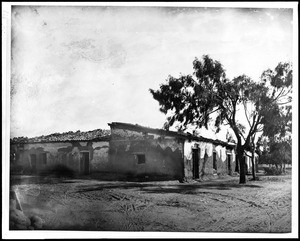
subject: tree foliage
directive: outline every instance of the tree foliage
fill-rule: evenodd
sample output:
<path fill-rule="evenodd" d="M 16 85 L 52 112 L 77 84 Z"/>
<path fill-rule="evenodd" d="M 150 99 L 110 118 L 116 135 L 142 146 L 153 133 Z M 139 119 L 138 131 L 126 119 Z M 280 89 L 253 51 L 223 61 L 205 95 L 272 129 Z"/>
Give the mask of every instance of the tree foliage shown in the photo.
<path fill-rule="evenodd" d="M 265 84 L 269 83 L 269 89 L 270 107 L 265 110 L 266 112 L 262 121 L 264 125 L 264 136 L 272 137 L 276 136 L 284 137 L 288 133 L 292 131 L 292 108 L 291 104 L 292 98 L 292 65 L 288 63 L 279 63 L 273 72 L 269 69 L 263 72 L 261 79 Z"/>
<path fill-rule="evenodd" d="M 273 100 L 273 108 L 267 111 L 263 121 L 264 126 L 263 135 L 260 142 L 262 142 L 264 147 L 260 159 L 260 163 L 275 165 L 277 170 L 279 166 L 281 170 L 283 164 L 291 164 L 292 158 L 292 152 L 291 148 L 292 144 L 291 136 L 292 128 L 292 108 L 291 104 L 292 82 L 292 66 L 287 63 L 279 63 L 274 71 L 270 70 L 265 71 L 262 76 L 262 80 L 266 82 L 270 82 L 269 92 Z"/>
<path fill-rule="evenodd" d="M 208 128 L 208 124 L 212 121 L 219 132 L 221 125 L 229 125 L 233 131 L 237 140 L 237 157 L 239 161 L 241 169 L 240 178 L 241 183 L 245 183 L 244 162 L 242 157 L 245 149 L 251 145 L 251 139 L 258 131 L 262 131 L 264 124 L 268 123 L 273 115 L 280 115 L 281 110 L 279 104 L 290 91 L 285 89 L 290 88 L 291 84 L 292 72 L 286 70 L 291 66 L 288 64 L 279 64 L 274 71 L 268 70 L 263 73 L 261 81 L 257 82 L 254 81 L 246 75 L 242 75 L 230 80 L 226 77 L 225 70 L 219 61 L 211 59 L 208 55 L 204 55 L 200 61 L 197 57 L 193 62 L 193 74 L 181 76 L 177 78 L 169 75 L 165 84 L 161 84 L 158 90 L 149 89 L 153 98 L 159 102 L 161 112 L 168 115 L 165 125 L 166 129 L 176 124 L 179 130 L 185 130 L 189 124 L 199 129 L 202 127 Z M 246 120 L 246 125 L 240 117 L 241 113 L 244 113 Z M 269 126 L 270 129 L 278 128 L 277 124 L 273 126 Z"/>
<path fill-rule="evenodd" d="M 259 161 L 259 163 L 272 165 L 274 168 L 270 170 L 275 170 L 275 174 L 280 174 L 285 171 L 285 164 L 291 164 L 292 162 L 292 143 L 291 138 L 287 139 L 275 140 L 273 139 L 267 140 L 266 148 L 262 151 Z"/>
<path fill-rule="evenodd" d="M 167 84 L 160 86 L 160 90 L 155 91 L 151 89 L 150 91 L 155 99 L 160 102 L 160 111 L 166 114 L 171 110 L 175 113 L 168 118 L 165 127 L 168 128 L 173 125 L 176 121 L 179 122 L 179 129 L 184 129 L 189 123 L 199 127 L 203 126 L 207 127 L 210 115 L 214 110 L 218 102 L 217 89 L 220 84 L 225 81 L 225 71 L 220 63 L 211 59 L 207 55 L 203 57 L 203 63 L 196 58 L 193 63 L 194 69 L 194 76 L 196 76 L 196 81 L 191 75 L 181 76 L 177 78 L 169 76 L 167 80 Z"/>
<path fill-rule="evenodd" d="M 259 145 L 264 149 L 261 152 L 260 159 L 260 163 L 265 164 L 271 164 L 277 166 L 278 165 L 282 166 L 282 164 L 291 164 L 292 158 L 292 148 L 291 129 L 292 115 L 290 106 L 288 106 L 286 113 L 281 113 L 281 115 L 275 116 L 271 122 L 265 124 L 264 129 L 264 134 L 259 141 Z"/>

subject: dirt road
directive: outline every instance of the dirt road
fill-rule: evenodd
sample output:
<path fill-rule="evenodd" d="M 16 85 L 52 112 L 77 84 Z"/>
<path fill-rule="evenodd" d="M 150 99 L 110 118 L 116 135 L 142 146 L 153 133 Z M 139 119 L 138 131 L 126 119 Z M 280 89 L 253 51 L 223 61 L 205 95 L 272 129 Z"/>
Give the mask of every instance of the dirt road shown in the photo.
<path fill-rule="evenodd" d="M 63 180 L 53 179 L 37 183 L 29 183 L 25 181 L 15 186 L 24 212 L 27 216 L 37 215 L 44 220 L 43 230 L 91 230 L 114 231 L 134 231 L 219 232 L 273 232 L 277 233 L 286 232 L 291 232 L 291 175 L 284 176 L 262 176 L 259 181 L 249 181 L 244 185 L 239 185 L 237 177 L 229 177 L 203 182 L 181 183 L 177 181 L 159 182 L 113 182 L 94 180 Z"/>

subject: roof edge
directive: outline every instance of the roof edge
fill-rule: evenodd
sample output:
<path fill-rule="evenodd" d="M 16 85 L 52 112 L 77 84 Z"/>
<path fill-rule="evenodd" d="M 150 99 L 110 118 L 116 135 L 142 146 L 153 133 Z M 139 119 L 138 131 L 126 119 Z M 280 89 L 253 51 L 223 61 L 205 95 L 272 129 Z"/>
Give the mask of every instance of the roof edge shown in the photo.
<path fill-rule="evenodd" d="M 219 145 L 227 146 L 232 148 L 237 145 L 230 143 L 219 140 L 216 140 L 200 136 L 196 136 L 189 133 L 183 133 L 154 128 L 147 127 L 136 124 L 132 124 L 119 122 L 113 122 L 107 124 L 112 128 L 120 128 L 138 131 L 141 132 L 146 132 L 158 134 L 162 135 L 166 135 L 178 137 L 184 139 L 200 141 L 206 142 L 210 142 L 214 144 Z"/>
<path fill-rule="evenodd" d="M 103 136 L 91 139 L 78 139 L 60 140 L 42 140 L 38 141 L 30 140 L 30 139 L 26 141 L 27 140 L 21 141 L 13 141 L 11 138 L 10 143 L 13 144 L 30 144 L 47 143 L 59 143 L 76 142 L 87 142 L 104 141 L 109 141 L 111 137 L 111 135 L 106 135 L 108 136 Z"/>

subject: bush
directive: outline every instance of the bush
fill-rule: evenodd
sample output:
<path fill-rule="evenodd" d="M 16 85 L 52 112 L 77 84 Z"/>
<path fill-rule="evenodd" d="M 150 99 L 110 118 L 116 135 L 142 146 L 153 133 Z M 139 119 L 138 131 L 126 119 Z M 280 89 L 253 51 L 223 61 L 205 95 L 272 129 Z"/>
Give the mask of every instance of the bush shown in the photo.
<path fill-rule="evenodd" d="M 279 175 L 283 174 L 283 170 L 281 169 L 279 169 L 275 167 L 264 167 L 264 173 L 267 175 Z"/>

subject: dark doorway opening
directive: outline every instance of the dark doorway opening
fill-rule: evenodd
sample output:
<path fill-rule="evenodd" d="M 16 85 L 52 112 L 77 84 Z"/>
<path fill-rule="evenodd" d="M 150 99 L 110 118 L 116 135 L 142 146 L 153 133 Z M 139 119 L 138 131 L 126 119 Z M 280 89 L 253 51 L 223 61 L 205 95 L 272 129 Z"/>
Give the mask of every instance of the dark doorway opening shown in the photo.
<path fill-rule="evenodd" d="M 42 166 L 43 165 L 47 165 L 47 154 L 45 153 L 41 153 L 40 156 Z"/>
<path fill-rule="evenodd" d="M 138 165 L 139 164 L 145 164 L 146 159 L 145 161 L 145 155 L 143 154 L 137 154 Z"/>
<path fill-rule="evenodd" d="M 89 152 L 83 152 L 81 153 L 80 166 L 80 172 L 83 174 L 89 174 Z"/>
<path fill-rule="evenodd" d="M 195 179 L 199 179 L 199 149 L 192 149 L 193 166 L 193 178 Z"/>
<path fill-rule="evenodd" d="M 30 154 L 31 164 L 32 169 L 35 173 L 36 169 L 36 158 L 37 160 L 36 154 Z"/>
<path fill-rule="evenodd" d="M 228 154 L 227 156 L 228 168 L 228 174 L 231 175 L 232 174 L 231 165 L 231 155 Z"/>
<path fill-rule="evenodd" d="M 213 169 L 216 170 L 217 170 L 217 155 L 215 151 L 213 154 Z"/>

